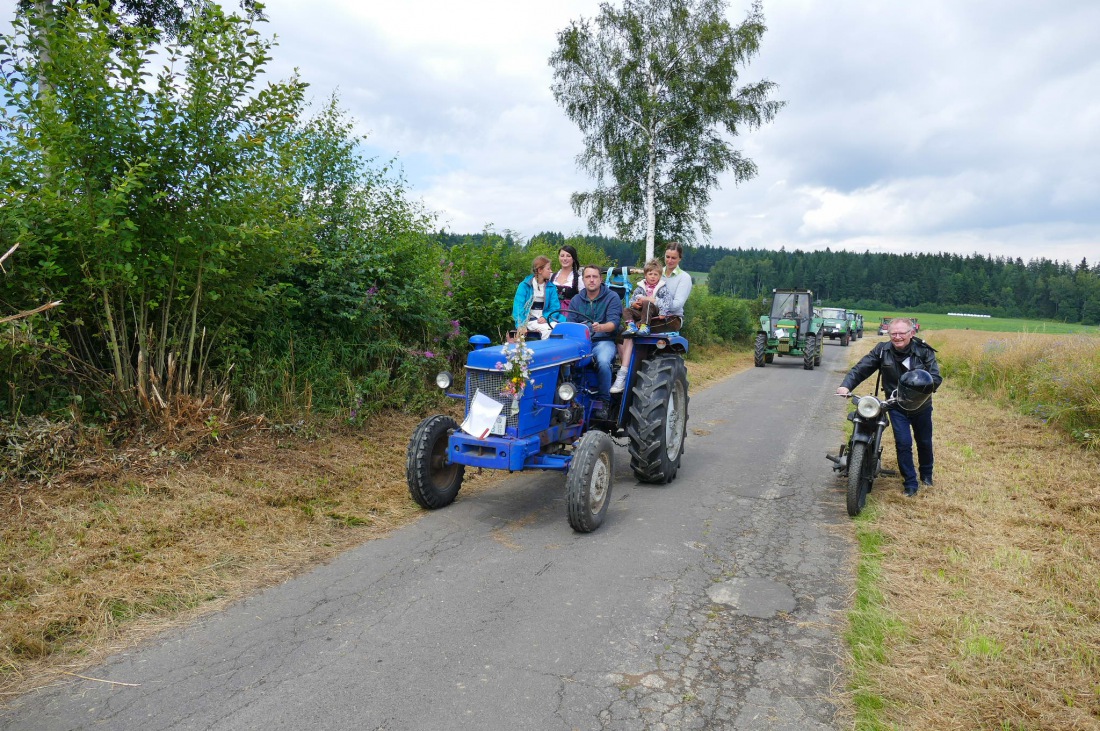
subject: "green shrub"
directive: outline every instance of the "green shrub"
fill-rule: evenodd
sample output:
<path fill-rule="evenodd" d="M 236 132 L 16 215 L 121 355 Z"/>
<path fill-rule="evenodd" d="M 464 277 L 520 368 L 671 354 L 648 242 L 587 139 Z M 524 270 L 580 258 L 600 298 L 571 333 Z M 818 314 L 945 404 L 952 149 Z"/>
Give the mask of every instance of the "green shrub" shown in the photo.
<path fill-rule="evenodd" d="M 756 328 L 751 301 L 710 294 L 705 285 L 695 284 L 685 308 L 685 321 L 684 334 L 692 345 L 707 345 L 718 344 L 735 346 L 746 345 L 750 342 Z"/>

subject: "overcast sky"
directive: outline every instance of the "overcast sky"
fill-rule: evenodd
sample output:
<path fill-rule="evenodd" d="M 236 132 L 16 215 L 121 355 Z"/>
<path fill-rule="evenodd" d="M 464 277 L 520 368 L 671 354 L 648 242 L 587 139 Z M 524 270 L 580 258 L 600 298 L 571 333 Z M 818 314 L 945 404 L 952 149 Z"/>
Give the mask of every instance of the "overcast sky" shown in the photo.
<path fill-rule="evenodd" d="M 788 105 L 771 124 L 734 141 L 759 167 L 758 177 L 735 188 L 731 179 L 714 193 L 709 212 L 715 246 L 973 254 L 1100 263 L 1100 3 L 1095 0 L 928 0 L 912 3 L 867 0 L 764 0 L 767 27 L 760 55 L 741 73 L 744 81 L 771 79 Z M 571 193 L 590 185 L 575 163 L 582 137 L 552 99 L 549 60 L 558 32 L 573 19 L 597 15 L 596 0 L 268 0 L 266 33 L 278 36 L 270 73 L 284 79 L 297 67 L 318 105 L 334 92 L 368 137 L 368 152 L 383 161 L 396 155 L 412 191 L 449 231 L 472 234 L 490 225 L 528 237 L 541 231 L 585 232 L 567 203 Z M 738 24 L 749 9 L 749 0 L 732 0 L 728 16 Z"/>

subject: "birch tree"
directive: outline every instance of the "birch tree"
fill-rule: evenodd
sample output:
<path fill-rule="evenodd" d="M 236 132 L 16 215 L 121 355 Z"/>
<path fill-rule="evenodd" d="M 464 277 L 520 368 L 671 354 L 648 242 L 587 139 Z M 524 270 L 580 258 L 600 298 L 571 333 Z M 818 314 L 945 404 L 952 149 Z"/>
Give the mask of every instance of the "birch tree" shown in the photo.
<path fill-rule="evenodd" d="M 694 241 L 711 233 L 705 210 L 722 174 L 730 172 L 736 184 L 756 176 L 756 164 L 732 146 L 732 138 L 772 120 L 785 103 L 771 99 L 777 85 L 767 79 L 739 86 L 739 71 L 758 53 L 765 26 L 761 4 L 755 1 L 745 20 L 735 27 L 727 20 L 725 0 L 624 0 L 621 9 L 605 2 L 595 20 L 577 19 L 558 34 L 558 47 L 549 60 L 555 74 L 552 89 L 556 100 L 584 134 L 584 149 L 577 164 L 595 179 L 595 189 L 571 195 L 572 206 L 594 231 L 611 224 L 623 238 L 645 238 L 646 259 L 653 258 L 656 239 Z"/>

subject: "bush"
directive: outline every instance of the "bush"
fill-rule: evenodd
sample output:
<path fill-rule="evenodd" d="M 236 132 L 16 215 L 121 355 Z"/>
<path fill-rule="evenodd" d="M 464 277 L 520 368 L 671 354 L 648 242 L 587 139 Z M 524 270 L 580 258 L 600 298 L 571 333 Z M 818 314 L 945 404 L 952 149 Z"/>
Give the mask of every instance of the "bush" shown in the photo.
<path fill-rule="evenodd" d="M 752 308 L 752 301 L 710 294 L 705 285 L 695 284 L 685 308 L 685 321 L 684 334 L 692 345 L 702 346 L 716 344 L 736 346 L 749 344 L 756 329 Z"/>
<path fill-rule="evenodd" d="M 499 342 L 507 331 L 513 327 L 511 317 L 512 305 L 518 283 L 529 272 L 530 262 L 522 250 L 499 239 L 489 244 L 477 243 L 471 240 L 455 246 L 440 261 L 440 275 L 449 312 L 466 334 L 484 334 Z"/>

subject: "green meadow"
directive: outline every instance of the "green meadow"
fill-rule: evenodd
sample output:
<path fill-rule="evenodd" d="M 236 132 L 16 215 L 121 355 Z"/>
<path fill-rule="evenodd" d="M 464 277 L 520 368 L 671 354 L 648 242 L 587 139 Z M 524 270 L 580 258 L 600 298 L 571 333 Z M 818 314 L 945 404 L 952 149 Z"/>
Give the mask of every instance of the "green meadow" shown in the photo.
<path fill-rule="evenodd" d="M 1069 324 L 1057 321 L 991 317 L 967 317 L 929 313 L 905 311 L 884 311 L 856 310 L 864 315 L 865 331 L 876 331 L 882 317 L 918 317 L 921 329 L 934 330 L 954 329 L 959 330 L 977 330 L 997 332 L 1028 332 L 1050 334 L 1100 334 L 1100 327 L 1077 324 Z"/>

